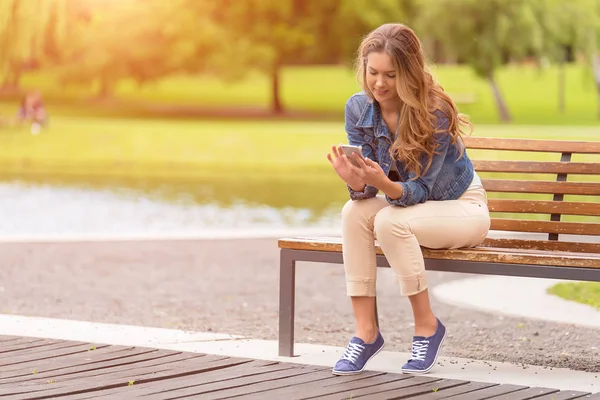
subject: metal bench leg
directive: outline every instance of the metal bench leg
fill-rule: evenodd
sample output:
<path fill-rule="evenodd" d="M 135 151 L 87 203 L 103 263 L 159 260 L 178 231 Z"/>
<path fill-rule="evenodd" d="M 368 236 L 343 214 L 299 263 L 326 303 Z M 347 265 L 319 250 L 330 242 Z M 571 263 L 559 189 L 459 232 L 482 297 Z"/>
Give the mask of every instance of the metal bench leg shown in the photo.
<path fill-rule="evenodd" d="M 295 297 L 295 261 L 292 256 L 291 252 L 287 249 L 281 249 L 280 254 L 280 271 L 279 316 L 279 356 L 293 357 L 294 353 L 294 319 Z"/>

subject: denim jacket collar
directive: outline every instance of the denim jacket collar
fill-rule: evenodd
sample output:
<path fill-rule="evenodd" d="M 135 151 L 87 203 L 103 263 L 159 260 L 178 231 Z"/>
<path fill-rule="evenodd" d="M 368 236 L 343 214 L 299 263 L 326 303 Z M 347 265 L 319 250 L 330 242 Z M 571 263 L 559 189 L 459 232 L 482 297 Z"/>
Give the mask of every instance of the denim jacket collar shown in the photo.
<path fill-rule="evenodd" d="M 382 118 L 380 108 L 378 104 L 373 100 L 369 100 L 365 105 L 356 124 L 357 127 L 364 128 L 374 128 L 374 133 L 377 138 L 385 137 L 392 141 L 393 141 L 392 136 L 386 126 L 382 122 Z"/>
<path fill-rule="evenodd" d="M 359 118 L 356 124 L 357 127 L 366 128 L 364 127 L 370 128 L 374 128 L 374 119 L 375 109 L 374 102 L 375 101 L 371 100 L 366 102 L 362 110 Z"/>

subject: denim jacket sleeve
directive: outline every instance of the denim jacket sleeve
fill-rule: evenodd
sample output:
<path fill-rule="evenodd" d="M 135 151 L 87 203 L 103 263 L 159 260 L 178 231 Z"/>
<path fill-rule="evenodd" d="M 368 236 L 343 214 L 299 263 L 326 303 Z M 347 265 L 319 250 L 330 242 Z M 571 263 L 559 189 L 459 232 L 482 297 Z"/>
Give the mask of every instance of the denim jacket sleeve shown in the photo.
<path fill-rule="evenodd" d="M 409 174 L 410 181 L 396 183 L 401 185 L 403 190 L 400 198 L 396 199 L 392 199 L 386 195 L 386 200 L 391 204 L 401 206 L 409 206 L 427 201 L 446 158 L 451 141 L 451 136 L 448 131 L 449 119 L 439 112 L 435 113 L 438 117 L 437 122 L 437 132 L 434 136 L 438 146 L 433 155 L 432 162 L 428 170 L 418 178 L 414 180 L 414 173 Z M 425 157 L 422 166 L 423 170 L 427 164 Z"/>
<path fill-rule="evenodd" d="M 362 128 L 357 127 L 357 122 L 361 111 L 352 97 L 347 102 L 345 106 L 345 129 L 347 133 L 347 137 L 350 145 L 358 146 L 362 146 L 362 153 L 365 157 L 377 162 L 376 156 L 376 152 L 372 145 L 365 140 L 365 133 Z M 375 197 L 379 190 L 375 187 L 370 185 L 366 185 L 362 192 L 353 190 L 349 185 L 346 185 L 349 193 L 352 200 L 361 200 Z"/>

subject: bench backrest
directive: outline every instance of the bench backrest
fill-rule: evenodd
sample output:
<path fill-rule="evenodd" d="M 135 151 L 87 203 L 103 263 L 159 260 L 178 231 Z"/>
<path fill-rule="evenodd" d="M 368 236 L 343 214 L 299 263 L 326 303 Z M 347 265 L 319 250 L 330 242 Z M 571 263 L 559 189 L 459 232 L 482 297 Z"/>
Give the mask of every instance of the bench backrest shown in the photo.
<path fill-rule="evenodd" d="M 600 253 L 600 142 L 511 139 L 475 137 L 465 137 L 465 143 L 479 175 L 488 194 L 489 207 L 492 214 L 492 230 L 545 234 L 542 240 L 487 239 L 485 245 L 515 248 L 574 251 Z M 491 154 L 484 150 L 494 150 Z"/>

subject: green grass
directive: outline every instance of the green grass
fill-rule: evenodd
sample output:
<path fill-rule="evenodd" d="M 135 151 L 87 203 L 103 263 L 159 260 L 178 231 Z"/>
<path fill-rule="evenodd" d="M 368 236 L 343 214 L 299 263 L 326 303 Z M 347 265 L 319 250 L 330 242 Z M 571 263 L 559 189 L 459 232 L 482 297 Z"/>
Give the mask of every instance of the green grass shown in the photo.
<path fill-rule="evenodd" d="M 342 122 L 265 121 L 188 121 L 57 117 L 52 119 L 49 129 L 36 136 L 29 135 L 26 130 L 10 129 L 0 130 L 0 165 L 4 168 L 32 169 L 39 168 L 76 168 L 84 170 L 89 167 L 98 166 L 105 172 L 118 172 L 128 168 L 165 168 L 170 173 L 176 173 L 178 168 L 185 172 L 197 174 L 207 170 L 236 171 L 242 169 L 256 172 L 275 173 L 305 172 L 309 170 L 320 170 L 330 167 L 325 157 L 331 145 L 347 141 Z M 481 125 L 476 127 L 475 136 L 538 138 L 557 139 L 600 140 L 600 127 L 493 126 Z M 478 157 L 487 152 L 474 150 L 471 155 Z M 488 158 L 499 158 L 501 153 L 493 152 Z M 537 159 L 548 159 L 546 154 L 536 154 Z"/>
<path fill-rule="evenodd" d="M 598 124 L 597 112 L 598 102 L 592 77 L 584 66 L 571 65 L 566 68 L 566 114 L 558 113 L 558 70 L 554 67 L 539 69 L 529 66 L 509 66 L 498 71 L 497 80 L 513 115 L 515 124 L 556 125 L 585 125 Z M 233 82 L 224 82 L 213 77 L 189 77 L 175 76 L 140 88 L 131 82 L 124 81 L 117 88 L 116 97 L 122 101 L 150 104 L 175 105 L 197 107 L 251 107 L 268 108 L 270 103 L 270 89 L 268 77 L 260 74 L 250 74 L 245 80 Z M 351 94 L 360 90 L 352 70 L 339 66 L 286 67 L 282 72 L 281 95 L 285 106 L 290 110 L 315 112 L 342 117 L 344 103 Z M 494 124 L 499 122 L 489 83 L 477 77 L 467 66 L 440 66 L 433 69 L 434 73 L 446 90 L 458 98 L 463 95 L 474 96 L 475 104 L 461 104 L 460 109 L 471 116 L 476 124 Z M 25 87 L 41 89 L 50 101 L 56 101 L 55 113 L 77 115 L 84 106 L 93 109 L 97 103 L 87 103 L 83 100 L 91 95 L 88 88 L 63 87 L 51 74 L 26 74 L 22 81 Z M 65 100 L 71 102 L 70 108 L 63 105 Z M 9 105 L 14 109 L 14 102 Z"/>
<path fill-rule="evenodd" d="M 25 130 L 10 130 L 0 131 L 0 163 L 4 168 L 31 169 L 77 169 L 83 172 L 88 168 L 98 167 L 105 173 L 120 173 L 128 169 L 139 171 L 163 170 L 169 174 L 198 174 L 211 173 L 216 170 L 234 173 L 241 170 L 250 170 L 256 173 L 286 173 L 311 169 L 320 169 L 328 163 L 325 157 L 329 144 L 346 141 L 343 126 L 338 123 L 318 122 L 304 122 L 184 121 L 150 121 L 123 119 L 102 119 L 59 117 L 53 119 L 50 128 L 37 136 L 32 136 Z"/>
<path fill-rule="evenodd" d="M 560 283 L 553 286 L 548 289 L 548 293 L 558 296 L 564 299 L 590 305 L 600 311 L 600 283 L 594 282 L 578 282 L 576 283 Z"/>

